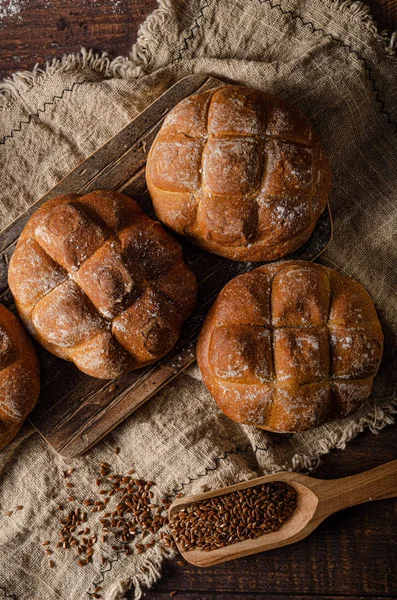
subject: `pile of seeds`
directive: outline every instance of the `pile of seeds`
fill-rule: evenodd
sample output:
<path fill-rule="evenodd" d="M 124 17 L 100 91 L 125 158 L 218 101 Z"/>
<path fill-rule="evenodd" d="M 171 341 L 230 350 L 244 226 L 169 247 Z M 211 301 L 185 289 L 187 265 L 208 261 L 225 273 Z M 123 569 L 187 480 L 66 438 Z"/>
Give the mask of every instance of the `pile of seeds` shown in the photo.
<path fill-rule="evenodd" d="M 297 505 L 297 495 L 295 489 L 283 482 L 273 482 L 237 491 L 186 506 L 172 515 L 170 525 L 176 542 L 180 544 L 185 551 L 195 549 L 206 551 L 213 550 L 248 539 L 254 539 L 265 534 L 273 532 L 279 529 L 283 523 L 291 517 Z"/>
<path fill-rule="evenodd" d="M 124 474 L 112 473 L 111 465 L 104 462 L 99 465 L 95 483 L 99 492 L 93 497 L 80 498 L 69 495 L 74 487 L 71 477 L 75 469 L 71 468 L 64 471 L 65 487 L 65 499 L 62 504 L 58 504 L 56 512 L 60 524 L 59 539 L 53 547 L 51 540 L 42 540 L 43 551 L 49 558 L 49 566 L 53 569 L 56 565 L 56 554 L 60 551 L 75 551 L 76 561 L 79 566 L 83 567 L 89 564 L 95 555 L 99 554 L 101 563 L 105 566 L 108 554 L 121 553 L 128 555 L 134 553 L 141 554 L 156 544 L 165 548 L 175 548 L 175 543 L 171 535 L 162 528 L 168 525 L 167 509 L 171 505 L 167 497 L 156 502 L 154 491 L 154 482 L 136 478 L 134 468 Z M 92 594 L 94 598 L 101 598 L 100 589 L 96 588 Z M 93 518 L 98 513 L 99 519 Z"/>

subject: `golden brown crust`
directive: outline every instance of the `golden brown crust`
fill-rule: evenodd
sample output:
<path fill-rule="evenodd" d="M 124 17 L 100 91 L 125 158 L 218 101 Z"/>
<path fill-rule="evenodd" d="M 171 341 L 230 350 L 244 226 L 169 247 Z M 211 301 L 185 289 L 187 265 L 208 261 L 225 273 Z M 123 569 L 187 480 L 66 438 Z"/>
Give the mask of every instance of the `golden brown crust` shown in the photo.
<path fill-rule="evenodd" d="M 292 252 L 308 240 L 320 215 L 325 209 L 331 183 L 329 164 L 324 150 L 306 117 L 293 105 L 256 90 L 239 86 L 225 86 L 188 97 L 178 104 L 167 116 L 149 152 L 146 173 L 147 184 L 158 218 L 168 226 L 207 250 L 234 260 L 245 261 L 275 260 Z"/>
<path fill-rule="evenodd" d="M 39 375 L 39 367 L 36 353 L 29 337 L 17 317 L 2 305 L 0 305 L 0 451 L 16 436 L 22 424 L 37 402 L 40 390 Z"/>
<path fill-rule="evenodd" d="M 357 410 L 370 394 L 383 351 L 383 335 L 373 302 L 364 287 L 353 279 L 321 265 L 303 261 L 286 261 L 261 267 L 234 279 L 225 286 L 209 312 L 200 334 L 197 347 L 197 359 L 206 385 L 222 411 L 233 420 L 272 431 L 285 432 L 303 431 L 335 418 L 345 417 Z"/>
<path fill-rule="evenodd" d="M 82 371 L 94 377 L 110 379 L 130 370 L 152 363 L 164 356 L 176 343 L 183 323 L 193 310 L 197 292 L 197 283 L 193 274 L 184 262 L 180 245 L 162 226 L 145 215 L 133 200 L 116 192 L 101 190 L 82 196 L 71 194 L 57 197 L 47 202 L 34 213 L 21 234 L 9 267 L 9 286 L 14 296 L 19 313 L 31 333 L 46 349 L 60 357 L 74 362 Z"/>

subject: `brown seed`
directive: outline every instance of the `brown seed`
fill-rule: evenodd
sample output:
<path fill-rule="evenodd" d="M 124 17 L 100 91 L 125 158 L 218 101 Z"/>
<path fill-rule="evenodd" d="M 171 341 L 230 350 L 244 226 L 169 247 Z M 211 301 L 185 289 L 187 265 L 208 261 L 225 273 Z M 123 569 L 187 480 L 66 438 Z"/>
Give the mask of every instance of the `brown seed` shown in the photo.
<path fill-rule="evenodd" d="M 184 561 L 183 561 L 178 561 L 177 564 L 182 567 L 187 565 L 186 564 Z"/>
<path fill-rule="evenodd" d="M 101 482 L 101 479 L 97 478 L 96 477 L 96 482 L 95 480 L 96 486 L 100 486 Z"/>
<path fill-rule="evenodd" d="M 76 497 L 72 496 L 71 496 L 67 498 L 67 501 L 71 502 L 76 500 Z"/>
<path fill-rule="evenodd" d="M 81 566 L 85 566 L 89 563 L 88 562 L 86 559 L 79 559 L 77 562 L 78 565 Z"/>
<path fill-rule="evenodd" d="M 171 597 L 175 597 L 178 593 L 178 591 L 176 590 L 172 591 L 171 591 L 169 595 Z"/>
<path fill-rule="evenodd" d="M 260 486 L 256 486 L 204 501 L 199 504 L 192 504 L 180 509 L 178 513 L 174 514 L 170 524 L 176 541 L 186 550 L 194 548 L 204 551 L 212 550 L 247 539 L 253 539 L 276 530 L 291 516 L 296 507 L 296 494 L 295 490 L 283 482 L 273 482 Z M 165 547 L 174 547 L 175 543 L 167 533 L 163 537 Z M 271 502 L 263 502 L 264 498 L 271 498 Z"/>
<path fill-rule="evenodd" d="M 114 392 L 117 388 L 117 385 L 113 384 L 109 386 L 108 391 L 110 393 Z"/>
<path fill-rule="evenodd" d="M 46 541 L 42 541 L 41 544 L 42 546 L 46 546 L 50 544 L 50 541 L 48 540 L 44 540 Z"/>
<path fill-rule="evenodd" d="M 116 447 L 114 450 L 114 452 L 117 456 L 120 452 L 120 447 Z"/>
<path fill-rule="evenodd" d="M 48 555 L 52 555 L 54 553 L 49 549 L 45 549 L 45 553 Z"/>
<path fill-rule="evenodd" d="M 24 508 L 23 505 L 18 505 L 17 507 L 16 505 L 16 510 L 19 511 L 23 509 Z"/>
<path fill-rule="evenodd" d="M 50 560 L 49 563 L 50 568 L 54 568 L 55 564 L 56 563 L 52 560 Z"/>
<path fill-rule="evenodd" d="M 107 561 L 108 560 L 104 557 L 101 557 L 101 564 L 104 565 Z"/>

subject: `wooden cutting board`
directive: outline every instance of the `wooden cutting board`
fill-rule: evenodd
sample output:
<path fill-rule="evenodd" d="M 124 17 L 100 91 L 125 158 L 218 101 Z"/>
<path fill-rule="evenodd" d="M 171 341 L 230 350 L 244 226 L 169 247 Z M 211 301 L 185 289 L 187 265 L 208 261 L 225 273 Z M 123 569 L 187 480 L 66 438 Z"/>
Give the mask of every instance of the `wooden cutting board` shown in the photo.
<path fill-rule="evenodd" d="M 199 283 L 199 296 L 196 311 L 186 323 L 177 346 L 163 359 L 157 363 L 108 382 L 92 378 L 82 373 L 72 364 L 54 356 L 36 344 L 41 366 L 41 379 L 42 389 L 39 402 L 30 416 L 30 421 L 49 444 L 66 458 L 80 455 L 97 442 L 195 360 L 195 347 L 196 339 L 207 310 L 222 287 L 234 276 L 254 268 L 258 264 L 233 262 L 202 250 L 180 238 L 186 261 L 195 273 Z M 121 131 L 73 171 L 0 234 L 0 284 L 1 302 L 15 312 L 13 300 L 7 285 L 7 267 L 18 237 L 30 216 L 42 203 L 57 195 L 67 193 L 85 193 L 101 188 L 121 191 L 135 200 L 148 215 L 155 217 L 145 181 L 145 164 L 149 149 L 165 117 L 172 107 L 188 95 L 215 87 L 225 82 L 202 75 L 192 75 L 183 79 L 172 87 Z M 309 241 L 289 258 L 313 260 L 325 249 L 332 237 L 332 224 L 328 208 L 321 216 Z"/>

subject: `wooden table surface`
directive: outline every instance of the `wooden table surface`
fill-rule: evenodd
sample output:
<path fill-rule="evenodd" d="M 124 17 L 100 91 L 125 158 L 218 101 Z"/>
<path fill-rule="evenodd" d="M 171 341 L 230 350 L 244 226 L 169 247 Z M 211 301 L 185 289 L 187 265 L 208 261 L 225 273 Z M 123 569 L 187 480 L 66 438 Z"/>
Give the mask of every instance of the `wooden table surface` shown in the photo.
<path fill-rule="evenodd" d="M 349 509 L 328 519 L 308 538 L 298 544 L 206 569 L 178 565 L 176 561 L 165 562 L 163 577 L 155 587 L 144 595 L 147 600 L 165 600 L 173 590 L 178 591 L 177 598 L 183 600 L 307 600 L 353 600 L 397 598 L 397 501 L 390 499 Z M 77 51 L 83 46 L 108 51 L 112 56 L 127 54 L 135 40 L 139 24 L 157 5 L 155 0 L 21 0 L 0 0 L 0 80 L 18 70 L 31 69 L 34 65 L 69 52 Z M 345 451 L 334 451 L 325 457 L 315 476 L 329 479 L 354 474 L 397 458 L 396 428 L 390 425 L 378 437 L 367 431 L 358 436 Z M 397 0 L 370 0 L 371 9 L 377 20 L 380 29 L 397 29 Z"/>

